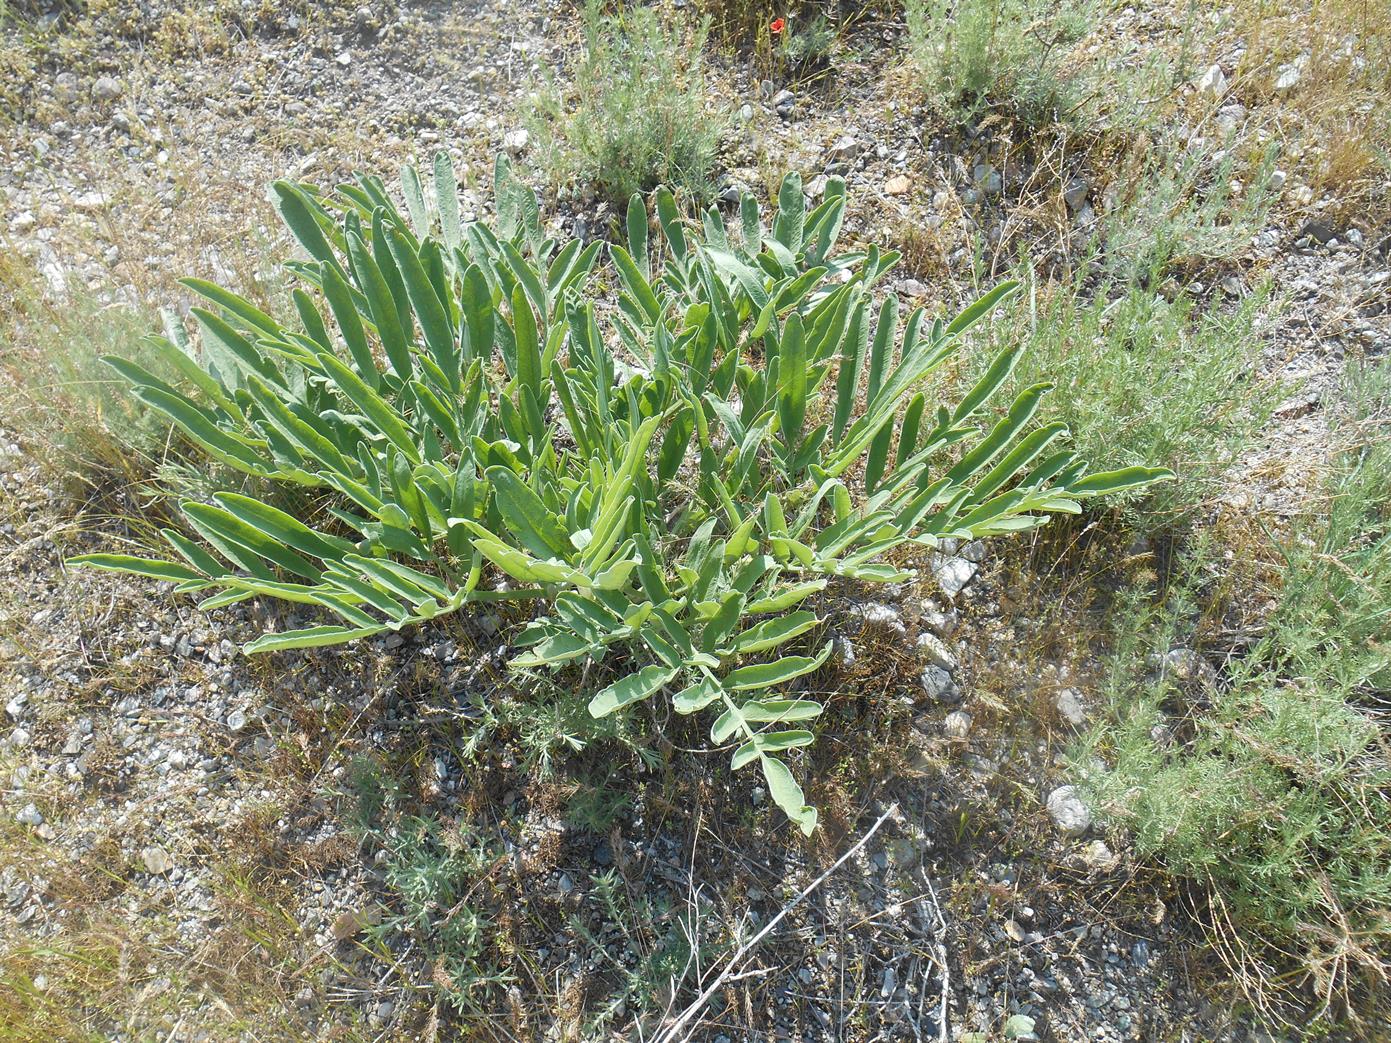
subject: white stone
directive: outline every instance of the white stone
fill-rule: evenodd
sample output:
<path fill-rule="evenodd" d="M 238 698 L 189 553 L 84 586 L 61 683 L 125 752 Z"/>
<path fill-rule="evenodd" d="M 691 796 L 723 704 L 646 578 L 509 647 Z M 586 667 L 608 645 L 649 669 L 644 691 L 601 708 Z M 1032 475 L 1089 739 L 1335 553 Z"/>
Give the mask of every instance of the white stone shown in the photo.
<path fill-rule="evenodd" d="M 111 76 L 101 76 L 93 83 L 92 96 L 97 102 L 111 102 L 119 98 L 123 92 L 123 88 L 120 82 Z"/>
<path fill-rule="evenodd" d="M 514 157 L 520 155 L 527 147 L 529 143 L 529 131 L 523 127 L 509 132 L 504 137 L 503 144 L 506 151 Z"/>
<path fill-rule="evenodd" d="M 1091 812 L 1081 799 L 1075 786 L 1065 785 L 1053 790 L 1047 797 L 1046 808 L 1056 827 L 1065 835 L 1075 837 L 1085 833 L 1091 823 Z"/>
<path fill-rule="evenodd" d="M 173 862 L 170 856 L 161 846 L 146 846 L 141 853 L 141 858 L 148 872 L 155 875 L 163 875 L 169 872 L 173 867 Z"/>
<path fill-rule="evenodd" d="M 976 564 L 960 557 L 941 557 L 933 567 L 934 574 L 943 593 L 950 598 L 955 598 L 960 592 L 976 575 L 978 568 Z"/>
<path fill-rule="evenodd" d="M 948 714 L 944 720 L 944 730 L 947 736 L 954 738 L 963 739 L 968 736 L 972 726 L 972 717 L 968 712 L 959 710 Z"/>
<path fill-rule="evenodd" d="M 1207 69 L 1197 82 L 1198 91 L 1220 98 L 1227 92 L 1227 80 L 1223 71 L 1219 65 L 1214 64 Z"/>

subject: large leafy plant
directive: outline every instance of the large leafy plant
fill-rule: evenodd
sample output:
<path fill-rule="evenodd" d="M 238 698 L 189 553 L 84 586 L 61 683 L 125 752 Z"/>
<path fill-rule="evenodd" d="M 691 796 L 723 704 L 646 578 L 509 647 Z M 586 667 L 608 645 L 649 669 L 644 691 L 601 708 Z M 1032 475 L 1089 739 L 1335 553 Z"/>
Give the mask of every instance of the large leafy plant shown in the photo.
<path fill-rule="evenodd" d="M 515 668 L 603 670 L 589 709 L 599 717 L 668 691 L 678 713 L 712 712 L 711 741 L 732 747 L 732 767 L 759 763 L 773 800 L 808 833 L 817 819 L 786 763 L 786 751 L 809 744 L 820 704 L 792 686 L 824 665 L 831 644 L 817 642 L 819 596 L 832 580 L 889 582 L 906 578 L 905 548 L 1029 529 L 1093 496 L 1146 483 L 1168 473 L 1143 467 L 1090 476 L 1071 452 L 1055 449 L 1063 424 L 1032 424 L 1045 384 L 1027 388 L 1003 411 L 991 409 L 1019 354 L 1007 349 L 955 406 L 930 408 L 922 384 L 958 350 L 960 335 L 1013 289 L 1001 285 L 949 322 L 927 320 L 921 308 L 901 322 L 896 297 L 875 304 L 870 290 L 897 257 L 877 251 L 835 253 L 846 198 L 838 180 L 810 212 L 795 174 L 785 180 L 769 227 L 753 197 L 744 197 L 734 231 L 715 208 L 689 224 L 667 190 L 654 192 L 655 221 L 636 195 L 627 210 L 625 245 L 610 245 L 618 307 L 602 311 L 589 288 L 601 245 L 559 244 L 541 234 L 534 197 L 498 162 L 496 228 L 461 220 L 454 171 L 441 154 L 429 194 L 411 168 L 401 176 L 404 213 L 377 178 L 363 177 L 326 195 L 306 185 L 276 182 L 272 199 L 308 259 L 291 261 L 297 322 L 286 325 L 226 289 L 188 279 L 209 306 L 194 309 L 202 353 L 175 328 L 155 346 L 187 385 L 177 389 L 126 359 L 107 359 L 144 403 L 165 414 L 208 455 L 252 476 L 322 490 L 326 507 L 308 522 L 254 497 L 228 492 L 179 504 L 189 531 L 165 530 L 175 561 L 93 553 L 76 561 L 175 582 L 180 592 L 208 592 L 205 608 L 263 595 L 325 609 L 335 621 L 259 637 L 247 652 L 335 644 L 419 623 L 477 602 L 535 600 L 541 606 L 516 642 Z"/>

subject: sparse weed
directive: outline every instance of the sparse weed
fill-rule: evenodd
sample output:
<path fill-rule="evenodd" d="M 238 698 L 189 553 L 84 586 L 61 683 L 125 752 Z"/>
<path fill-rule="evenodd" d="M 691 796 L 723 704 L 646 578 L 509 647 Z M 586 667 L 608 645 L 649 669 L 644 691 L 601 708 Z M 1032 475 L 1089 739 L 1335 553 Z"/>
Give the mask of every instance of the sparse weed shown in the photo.
<path fill-rule="evenodd" d="M 1316 997 L 1315 1020 L 1376 1010 L 1391 971 L 1391 817 L 1391 760 L 1382 728 L 1391 664 L 1391 536 L 1386 505 L 1391 488 L 1391 452 L 1385 430 L 1391 402 L 1391 372 L 1385 368 L 1353 379 L 1360 415 L 1353 421 L 1354 445 L 1335 467 L 1326 517 L 1308 519 L 1278 551 L 1283 567 L 1282 589 L 1260 635 L 1248 649 L 1228 651 L 1221 677 L 1181 668 L 1188 654 L 1169 651 L 1221 638 L 1221 605 L 1208 588 L 1213 558 L 1200 543 L 1180 580 L 1157 602 L 1130 592 L 1105 687 L 1112 715 L 1086 738 L 1075 762 L 1105 815 L 1132 832 L 1137 851 L 1207 890 L 1210 934 L 1256 1003 L 1273 1013 L 1297 981 Z"/>
<path fill-rule="evenodd" d="M 1245 43 L 1235 85 L 1245 101 L 1256 104 L 1290 139 L 1301 139 L 1301 156 L 1294 157 L 1314 187 L 1334 190 L 1343 208 L 1374 202 L 1383 209 L 1390 200 L 1385 187 L 1391 176 L 1391 5 L 1363 0 L 1315 0 L 1308 4 L 1287 5 L 1261 0 L 1235 7 L 1236 28 Z"/>
<path fill-rule="evenodd" d="M 1068 121 L 1083 98 L 1083 81 L 1068 61 L 1070 50 L 1092 29 L 1093 15 L 1087 3 L 1061 0 L 907 0 L 908 51 L 923 81 L 930 105 L 941 115 L 966 123 L 990 112 L 1001 112 L 1034 124 Z"/>
<path fill-rule="evenodd" d="M 1103 234 L 1106 267 L 1114 274 L 1148 283 L 1157 281 L 1172 273 L 1191 273 L 1209 265 L 1228 261 L 1249 244 L 1265 220 L 1271 201 L 1270 178 L 1279 152 L 1271 144 L 1241 169 L 1236 148 L 1180 149 L 1173 141 L 1161 141 L 1134 151 L 1119 181 L 1134 187 L 1120 196 L 1106 217 Z"/>
<path fill-rule="evenodd" d="M 100 471 L 131 479 L 151 474 L 163 456 L 171 425 L 133 402 L 124 385 L 99 363 L 100 355 L 115 350 L 160 374 L 168 375 L 142 340 L 158 323 L 158 317 L 141 308 L 81 294 L 61 302 L 46 290 L 42 277 L 15 254 L 0 259 L 0 386 L 0 424 L 21 432 L 31 449 L 58 472 L 88 475 Z"/>
<path fill-rule="evenodd" d="M 801 75 L 823 68 L 829 63 L 838 35 L 835 27 L 823 14 L 817 13 L 805 19 L 783 19 L 777 32 L 773 34 L 773 51 L 775 59 L 782 68 L 794 74 Z"/>
<path fill-rule="evenodd" d="M 708 25 L 705 21 L 692 27 L 651 7 L 637 6 L 607 15 L 600 0 L 587 0 L 583 15 L 584 51 L 574 66 L 569 87 L 554 81 L 539 97 L 532 121 L 541 163 L 553 183 L 591 185 L 600 196 L 616 204 L 660 184 L 699 202 L 712 195 L 717 149 L 729 114 L 706 95 L 704 47 Z"/>
<path fill-rule="evenodd" d="M 1080 453 L 1104 469 L 1139 464 L 1172 468 L 1180 481 L 1153 488 L 1131 503 L 1126 520 L 1145 532 L 1191 520 L 1193 511 L 1222 492 L 1221 478 L 1229 465 L 1248 446 L 1280 400 L 1281 387 L 1254 374 L 1262 350 L 1257 323 L 1269 297 L 1261 290 L 1230 306 L 1201 306 L 1182 290 L 1171 300 L 1134 282 L 1111 279 L 1088 291 L 1085 273 L 1055 286 L 1045 284 L 1025 266 L 1018 273 L 1028 289 L 1012 303 L 1008 319 L 991 328 L 990 343 L 1022 342 L 1028 346 L 1015 377 L 1021 387 L 1042 381 L 1055 385 L 1057 416 L 1072 430 Z M 984 366 L 989 350 L 975 357 L 975 366 Z"/>
<path fill-rule="evenodd" d="M 662 1014 L 699 967 L 708 966 L 727 947 L 705 938 L 702 928 L 718 922 L 708 901 L 699 895 L 689 909 L 676 906 L 670 900 L 633 893 L 617 872 L 611 870 L 593 875 L 585 915 L 571 916 L 569 926 L 574 935 L 585 943 L 588 956 L 615 984 L 588 1022 L 584 1038 L 599 1038 L 620 1017 L 629 1022 Z M 601 936 L 589 925 L 597 919 L 605 929 Z"/>
<path fill-rule="evenodd" d="M 452 1006 L 461 1012 L 478 1009 L 479 993 L 483 988 L 507 982 L 508 976 L 482 964 L 490 921 L 482 910 L 468 901 L 471 887 L 492 860 L 483 846 L 455 829 L 444 826 L 433 820 L 420 818 L 403 821 L 389 838 L 383 881 L 400 902 L 394 914 L 383 921 L 380 932 L 407 931 L 424 945 L 433 960 L 441 961 L 450 983 L 444 990 Z"/>

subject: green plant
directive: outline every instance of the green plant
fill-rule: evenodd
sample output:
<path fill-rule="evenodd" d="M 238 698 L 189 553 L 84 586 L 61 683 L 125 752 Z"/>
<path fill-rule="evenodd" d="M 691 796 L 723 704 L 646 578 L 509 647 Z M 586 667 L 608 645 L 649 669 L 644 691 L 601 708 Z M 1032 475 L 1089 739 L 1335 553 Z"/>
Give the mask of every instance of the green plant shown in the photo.
<path fill-rule="evenodd" d="M 393 911 L 372 931 L 385 945 L 394 934 L 407 934 L 424 947 L 436 969 L 431 979 L 457 1013 L 481 1013 L 487 998 L 497 986 L 505 986 L 513 980 L 509 973 L 488 964 L 486 949 L 494 924 L 475 899 L 472 891 L 495 859 L 482 842 L 427 818 L 406 818 L 385 838 L 386 859 L 383 866 L 383 882 L 396 899 Z"/>
<path fill-rule="evenodd" d="M 1002 343 L 1021 342 L 1026 348 L 1010 385 L 1018 389 L 1043 380 L 1056 386 L 1056 415 L 1072 429 L 1079 453 L 1106 469 L 1138 464 L 1170 468 L 1181 480 L 1143 491 L 1143 503 L 1129 512 L 1128 522 L 1144 531 L 1184 520 L 1222 493 L 1221 481 L 1229 466 L 1251 443 L 1289 388 L 1256 375 L 1263 344 L 1256 325 L 1270 298 L 1260 289 L 1236 304 L 1201 306 L 1183 290 L 1170 300 L 1134 280 L 1104 276 L 1097 284 L 1094 264 L 1083 263 L 1074 277 L 1052 285 L 1041 281 L 1025 263 L 1018 272 L 1026 291 L 1014 298 L 971 359 L 970 374 L 979 376 Z"/>
<path fill-rule="evenodd" d="M 805 72 L 828 62 L 837 38 L 837 29 L 824 15 L 818 12 L 805 19 L 784 19 L 778 32 L 773 34 L 773 49 L 776 58 L 784 67 L 797 72 Z"/>
<path fill-rule="evenodd" d="M 112 472 L 131 476 L 150 473 L 161 459 L 170 428 L 165 419 L 142 410 L 131 399 L 124 383 L 102 368 L 98 356 L 113 349 L 130 355 L 143 365 L 163 374 L 153 353 L 142 343 L 155 314 L 151 311 L 79 293 L 60 301 L 49 291 L 40 273 L 16 255 L 0 260 L 0 360 L 0 418 L 13 429 L 22 429 L 29 443 L 54 470 L 66 473 Z"/>
<path fill-rule="evenodd" d="M 712 193 L 716 153 L 729 113 L 710 102 L 705 89 L 704 47 L 708 23 L 691 28 L 651 7 L 635 6 L 607 16 L 600 0 L 587 0 L 583 22 L 585 50 L 574 70 L 573 84 L 568 90 L 554 83 L 539 98 L 532 122 L 542 163 L 555 183 L 579 182 L 592 185 L 603 198 L 620 205 L 634 192 L 647 192 L 662 183 L 695 200 L 708 199 Z"/>
<path fill-rule="evenodd" d="M 1217 554 L 1202 542 L 1189 556 L 1181 578 L 1159 603 L 1128 594 L 1105 687 L 1113 713 L 1088 736 L 1074 763 L 1089 780 L 1098 808 L 1132 831 L 1138 853 L 1161 861 L 1171 872 L 1206 885 L 1214 915 L 1209 925 L 1226 952 L 1235 954 L 1252 997 L 1265 1005 L 1301 980 L 1311 987 L 1323 1016 L 1339 1000 L 1347 1013 L 1377 1012 L 1391 966 L 1391 763 L 1377 709 L 1391 689 L 1391 455 L 1385 429 L 1391 402 L 1391 369 L 1353 377 L 1358 410 L 1351 449 L 1334 465 L 1325 514 L 1309 519 L 1278 549 L 1282 575 L 1276 604 L 1248 650 L 1227 656 L 1223 674 L 1198 693 L 1180 671 L 1153 669 L 1177 645 L 1199 643 L 1223 605 L 1209 588 Z M 1109 767 L 1097 772 L 1098 754 Z"/>
<path fill-rule="evenodd" d="M 1083 98 L 1083 80 L 1067 63 L 1069 50 L 1091 30 L 1093 18 L 1088 4 L 1058 0 L 906 0 L 909 55 L 923 79 L 929 100 L 939 113 L 967 122 L 988 110 L 1004 111 L 1031 123 L 1066 122 Z"/>
<path fill-rule="evenodd" d="M 1027 387 L 993 424 L 987 410 L 1022 353 L 1006 348 L 954 409 L 929 410 L 920 384 L 957 352 L 961 336 L 1013 290 L 999 286 L 948 323 L 911 314 L 899 345 L 898 299 L 885 297 L 873 323 L 871 286 L 897 259 L 879 251 L 833 254 L 845 206 L 843 181 L 830 182 L 823 203 L 808 213 L 799 177 L 785 179 L 770 229 L 747 194 L 733 238 L 716 208 L 704 213 L 701 234 L 681 220 L 670 191 L 656 191 L 656 237 L 640 196 L 627 207 L 627 245 L 609 248 L 620 288 L 611 344 L 584 289 L 600 247 L 541 240 L 534 201 L 499 160 L 500 237 L 481 224 L 460 224 L 453 171 L 444 153 L 435 162 L 433 211 L 414 170 L 403 172 L 404 216 L 376 178 L 364 177 L 329 196 L 283 181 L 272 186 L 280 214 L 311 260 L 290 262 L 299 329 L 284 325 L 229 291 L 195 279 L 187 284 L 215 306 L 193 310 L 202 332 L 202 364 L 185 344 L 159 340 L 160 355 L 196 390 L 197 400 L 126 359 L 109 358 L 144 403 L 163 413 L 215 459 L 265 480 L 316 489 L 324 499 L 318 528 L 245 494 L 225 493 L 179 505 L 198 542 L 173 528 L 163 530 L 182 562 L 93 553 L 75 561 L 174 582 L 182 593 L 213 591 L 205 607 L 263 595 L 328 610 L 342 621 L 266 635 L 245 646 L 252 652 L 340 643 L 422 622 L 479 602 L 540 601 L 544 608 L 518 639 L 517 670 L 576 667 L 613 679 L 588 702 L 599 718 L 668 690 L 679 714 L 714 708 L 713 743 L 735 743 L 732 767 L 760 763 L 774 801 L 809 833 L 817 820 L 781 755 L 810 743 L 820 703 L 773 692 L 821 668 L 832 646 L 770 659 L 821 624 L 807 605 L 834 580 L 896 581 L 910 574 L 884 558 L 941 540 L 1026 531 L 1094 496 L 1144 485 L 1169 473 L 1143 466 L 1087 476 L 1084 461 L 1053 447 L 1065 425 L 1030 427 L 1046 385 Z"/>
<path fill-rule="evenodd" d="M 1173 272 L 1225 261 L 1248 245 L 1263 223 L 1271 202 L 1270 179 L 1279 151 L 1274 143 L 1253 160 L 1245 189 L 1238 196 L 1232 188 L 1239 169 L 1236 148 L 1219 151 L 1203 148 L 1179 152 L 1172 142 L 1160 142 L 1135 157 L 1127 181 L 1132 187 L 1106 216 L 1103 235 L 1108 270 L 1122 278 L 1154 283 Z"/>

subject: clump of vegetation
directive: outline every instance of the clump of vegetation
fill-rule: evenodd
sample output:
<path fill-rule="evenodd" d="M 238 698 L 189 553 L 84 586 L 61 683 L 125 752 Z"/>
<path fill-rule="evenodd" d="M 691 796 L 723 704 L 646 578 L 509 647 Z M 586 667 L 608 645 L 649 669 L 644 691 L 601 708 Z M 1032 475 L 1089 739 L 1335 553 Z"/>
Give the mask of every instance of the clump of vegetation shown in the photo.
<path fill-rule="evenodd" d="M 1170 651 L 1220 631 L 1220 603 L 1207 588 L 1211 559 L 1202 546 L 1192 555 L 1187 573 L 1159 604 L 1131 595 L 1106 684 L 1113 717 L 1089 735 L 1077 760 L 1105 814 L 1131 831 L 1138 851 L 1208 890 L 1214 937 L 1258 1002 L 1269 1003 L 1300 979 L 1320 1000 L 1320 1018 L 1341 1002 L 1349 1015 L 1377 1004 L 1356 1002 L 1359 992 L 1384 993 L 1391 962 L 1391 804 L 1391 764 L 1379 712 L 1391 688 L 1391 446 L 1385 427 L 1391 404 L 1391 372 L 1384 368 L 1355 378 L 1361 415 L 1354 421 L 1354 445 L 1334 467 L 1326 516 L 1306 522 L 1280 550 L 1283 566 L 1279 595 L 1259 637 L 1247 650 L 1227 656 L 1223 676 L 1203 681 Z M 1098 754 L 1109 767 L 1095 771 Z"/>
<path fill-rule="evenodd" d="M 167 377 L 144 338 L 156 316 L 149 310 L 78 292 L 59 302 L 27 260 L 15 254 L 0 260 L 0 371 L 0 417 L 12 430 L 22 428 L 30 448 L 57 474 L 116 474 L 132 479 L 151 473 L 160 462 L 171 425 L 132 400 L 125 385 L 98 362 L 101 354 L 116 351 Z"/>
<path fill-rule="evenodd" d="M 831 580 L 901 582 L 911 573 L 885 559 L 901 549 L 1032 529 L 1087 498 L 1146 485 L 1169 474 L 1146 466 L 1088 475 L 1086 462 L 1058 446 L 1064 424 L 1030 427 L 1046 385 L 1023 388 L 1000 417 L 989 413 L 1023 350 L 1005 348 L 955 406 L 929 410 L 922 384 L 956 354 L 963 335 L 1014 289 L 1005 283 L 947 322 L 911 313 L 900 338 L 898 299 L 886 296 L 874 317 L 872 289 L 896 255 L 833 252 L 845 209 L 844 182 L 829 182 L 823 202 L 809 213 L 799 177 L 784 180 L 771 227 L 746 193 L 735 234 L 712 207 L 700 235 L 681 220 L 670 191 L 655 192 L 656 223 L 636 194 L 627 209 L 627 245 L 609 248 L 621 289 L 611 342 L 584 287 L 601 247 L 542 239 L 534 199 L 498 165 L 502 238 L 481 223 L 462 224 L 453 168 L 444 152 L 434 163 L 433 208 L 414 169 L 403 172 L 404 215 L 375 177 L 326 195 L 287 181 L 272 186 L 282 218 L 311 260 L 290 263 L 298 322 L 287 326 L 232 292 L 194 278 L 185 282 L 212 306 L 192 310 L 202 333 L 203 363 L 171 339 L 155 345 L 187 392 L 127 358 L 107 357 L 140 399 L 221 464 L 271 484 L 319 491 L 327 506 L 313 526 L 265 501 L 230 490 L 179 502 L 187 531 L 162 530 L 181 561 L 93 553 L 75 561 L 170 581 L 211 608 L 262 595 L 325 611 L 339 620 L 266 635 L 246 646 L 252 652 L 336 644 L 404 628 L 480 603 L 541 603 L 543 610 L 517 640 L 516 670 L 575 670 L 597 683 L 588 711 L 601 718 L 666 691 L 681 715 L 713 709 L 712 743 L 732 747 L 732 768 L 758 763 L 773 801 L 809 834 L 818 819 L 786 764 L 787 752 L 810 744 L 819 702 L 778 693 L 825 664 L 832 643 L 784 656 L 822 626 L 812 605 Z"/>
<path fill-rule="evenodd" d="M 1128 514 L 1128 523 L 1145 532 L 1191 519 L 1194 512 L 1222 492 L 1222 475 L 1266 422 L 1283 393 L 1279 383 L 1255 375 L 1261 352 L 1257 323 L 1268 298 L 1257 291 L 1230 307 L 1200 305 L 1182 290 L 1171 300 L 1136 282 L 1112 278 L 1090 287 L 1089 264 L 1075 278 L 1050 286 L 1023 265 L 1018 273 L 1027 290 L 1010 304 L 1007 316 L 990 330 L 990 344 L 1014 341 L 1026 346 L 1014 379 L 1019 387 L 1045 381 L 1056 387 L 1056 414 L 1074 433 L 1079 452 L 1105 469 L 1136 465 L 1171 468 L 1181 480 L 1150 488 Z M 987 366 L 990 351 L 982 351 L 973 358 L 973 373 Z"/>
<path fill-rule="evenodd" d="M 1132 154 L 1125 180 L 1131 187 L 1106 216 L 1104 231 L 1105 266 L 1115 275 L 1147 284 L 1157 283 L 1172 273 L 1181 274 L 1229 260 L 1250 243 L 1264 222 L 1273 197 L 1269 187 L 1278 153 L 1273 144 L 1241 168 L 1236 149 L 1179 149 L 1174 143 L 1161 141 Z M 1240 173 L 1245 183 L 1237 187 Z"/>
<path fill-rule="evenodd" d="M 648 192 L 660 184 L 699 202 L 712 196 L 717 152 L 729 112 L 707 96 L 704 54 L 708 21 L 694 27 L 653 7 L 635 6 L 607 15 L 600 0 L 588 0 L 583 16 L 584 52 L 573 69 L 573 81 L 567 88 L 554 83 L 540 96 L 532 123 L 542 164 L 555 184 L 588 184 L 609 201 L 620 204 L 635 192 Z"/>
<path fill-rule="evenodd" d="M 988 112 L 1002 112 L 1034 125 L 1068 121 L 1084 97 L 1083 79 L 1069 64 L 1070 51 L 1092 29 L 1093 17 L 1087 4 L 1063 0 L 907 0 L 908 52 L 923 82 L 930 104 L 943 116 L 963 122 L 975 120 Z"/>
<path fill-rule="evenodd" d="M 769 25 L 774 57 L 782 67 L 796 73 L 804 73 L 828 64 L 837 36 L 836 27 L 820 12 L 805 19 L 776 19 Z"/>

